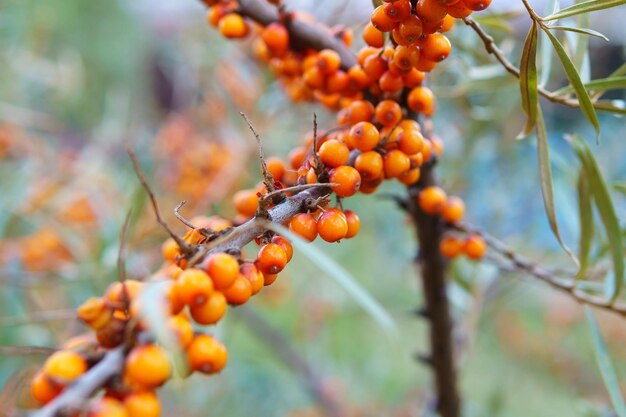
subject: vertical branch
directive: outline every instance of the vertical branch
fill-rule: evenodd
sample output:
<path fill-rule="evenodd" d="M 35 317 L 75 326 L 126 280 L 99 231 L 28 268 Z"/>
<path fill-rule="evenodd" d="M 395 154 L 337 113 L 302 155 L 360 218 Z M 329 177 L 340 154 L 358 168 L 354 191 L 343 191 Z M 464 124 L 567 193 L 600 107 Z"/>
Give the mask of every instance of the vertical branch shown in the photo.
<path fill-rule="evenodd" d="M 457 417 L 461 416 L 460 405 L 460 398 L 458 390 L 453 338 L 453 324 L 447 292 L 446 262 L 440 253 L 439 246 L 444 230 L 444 225 L 439 217 L 426 214 L 420 208 L 417 201 L 417 195 L 420 189 L 436 184 L 434 173 L 434 165 L 430 163 L 422 167 L 422 175 L 420 181 L 415 185 L 408 188 L 409 195 L 407 208 L 415 224 L 419 246 L 417 261 L 420 267 L 420 276 L 423 288 L 425 307 L 419 312 L 429 321 L 429 331 L 430 351 L 428 355 L 421 357 L 423 361 L 432 368 L 435 381 L 436 404 L 437 410 L 442 417 Z"/>

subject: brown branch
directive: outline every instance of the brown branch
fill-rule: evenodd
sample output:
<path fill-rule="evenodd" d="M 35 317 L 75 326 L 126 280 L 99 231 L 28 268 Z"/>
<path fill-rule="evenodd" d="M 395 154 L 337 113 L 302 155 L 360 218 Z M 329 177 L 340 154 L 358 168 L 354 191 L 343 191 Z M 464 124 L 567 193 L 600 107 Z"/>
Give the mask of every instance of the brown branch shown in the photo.
<path fill-rule="evenodd" d="M 118 270 L 118 279 L 122 282 L 126 280 L 126 250 L 125 252 L 126 245 L 127 235 L 130 224 L 131 216 L 132 212 L 132 208 L 127 212 L 123 226 L 120 232 L 120 244 L 118 252 L 117 264 Z"/>
<path fill-rule="evenodd" d="M 472 28 L 476 32 L 483 43 L 488 53 L 492 54 L 508 72 L 517 78 L 520 78 L 520 70 L 507 59 L 503 51 L 497 46 L 493 37 L 483 30 L 481 26 L 473 19 L 468 17 L 462 19 L 464 23 Z M 557 94 L 539 86 L 538 89 L 538 93 L 547 99 L 553 102 L 558 103 L 574 108 L 579 108 L 580 106 L 578 100 Z"/>
<path fill-rule="evenodd" d="M 324 410 L 329 417 L 338 417 L 344 415 L 336 399 L 328 395 L 323 388 L 323 379 L 315 367 L 314 367 L 303 357 L 299 353 L 289 342 L 282 333 L 273 327 L 262 317 L 249 308 L 246 308 L 238 311 L 239 315 L 248 326 L 258 337 L 266 342 L 271 348 L 273 353 L 289 366 L 296 373 L 301 376 L 311 394 Z"/>
<path fill-rule="evenodd" d="M 29 414 L 32 417 L 55 417 L 61 415 L 67 411 L 76 410 L 83 408 L 85 404 L 85 400 L 95 393 L 99 388 L 103 386 L 111 379 L 121 374 L 123 369 L 125 354 L 125 347 L 118 347 L 107 352 L 101 360 L 86 373 L 75 381 L 62 392 L 59 396 L 42 408 Z"/>
<path fill-rule="evenodd" d="M 525 273 L 541 280 L 556 289 L 567 294 L 576 301 L 581 304 L 587 305 L 609 311 L 626 318 L 626 305 L 622 304 L 616 304 L 609 299 L 590 294 L 578 288 L 576 278 L 563 279 L 553 272 L 518 254 L 503 242 L 479 229 L 465 224 L 460 224 L 453 227 L 457 230 L 466 233 L 478 234 L 483 237 L 488 246 L 507 260 L 511 262 L 511 265 L 516 271 Z"/>
<path fill-rule="evenodd" d="M 417 236 L 420 245 L 417 257 L 417 262 L 420 268 L 425 306 L 418 312 L 429 321 L 429 332 L 430 352 L 426 355 L 419 355 L 419 359 L 431 367 L 434 375 L 435 382 L 436 408 L 442 417 L 457 417 L 461 415 L 460 397 L 457 385 L 457 374 L 453 338 L 453 323 L 447 291 L 447 278 L 446 274 L 447 264 L 440 252 L 439 245 L 444 232 L 444 224 L 438 216 L 431 216 L 422 211 L 417 201 L 417 193 L 424 187 L 436 185 L 433 163 L 423 166 L 420 180 L 416 185 L 408 187 L 409 196 L 406 202 L 406 208 L 416 226 Z"/>
<path fill-rule="evenodd" d="M 313 49 L 318 50 L 327 49 L 331 49 L 337 52 L 341 59 L 341 65 L 342 69 L 346 70 L 357 64 L 356 56 L 353 51 L 349 48 L 339 39 L 333 36 L 324 26 L 308 23 L 292 15 L 290 18 L 283 21 L 290 35 L 290 40 L 291 46 L 297 49 Z M 238 12 L 265 26 L 271 23 L 281 21 L 278 10 L 267 2 L 262 0 L 239 0 L 239 7 Z"/>

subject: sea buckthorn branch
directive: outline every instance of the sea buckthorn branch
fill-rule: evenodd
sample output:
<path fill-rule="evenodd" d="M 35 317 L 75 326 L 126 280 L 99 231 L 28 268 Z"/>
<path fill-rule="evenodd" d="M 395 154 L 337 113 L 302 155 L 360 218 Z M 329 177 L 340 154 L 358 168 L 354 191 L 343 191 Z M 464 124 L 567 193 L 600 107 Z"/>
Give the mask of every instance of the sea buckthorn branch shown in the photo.
<path fill-rule="evenodd" d="M 564 278 L 533 261 L 517 253 L 504 242 L 490 235 L 478 228 L 467 224 L 457 224 L 452 227 L 457 231 L 481 236 L 489 247 L 499 254 L 506 260 L 510 262 L 509 266 L 512 270 L 525 273 L 542 281 L 554 288 L 566 294 L 579 303 L 611 312 L 626 318 L 626 305 L 614 302 L 608 299 L 590 294 L 578 288 L 576 277 Z"/>

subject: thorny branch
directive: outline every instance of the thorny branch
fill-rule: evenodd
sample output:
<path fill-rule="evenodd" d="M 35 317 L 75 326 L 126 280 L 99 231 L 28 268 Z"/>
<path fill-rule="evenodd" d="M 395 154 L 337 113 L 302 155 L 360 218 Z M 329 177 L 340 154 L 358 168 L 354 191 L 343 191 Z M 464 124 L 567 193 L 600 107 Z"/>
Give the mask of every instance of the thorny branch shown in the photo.
<path fill-rule="evenodd" d="M 461 232 L 481 235 L 490 248 L 510 262 L 514 270 L 528 274 L 548 284 L 554 288 L 567 294 L 579 303 L 606 310 L 612 312 L 626 318 L 626 305 L 622 304 L 617 304 L 608 299 L 601 297 L 592 295 L 583 291 L 577 287 L 575 278 L 567 279 L 560 278 L 557 274 L 518 254 L 503 242 L 496 238 L 475 227 L 465 224 L 460 224 L 452 227 Z"/>

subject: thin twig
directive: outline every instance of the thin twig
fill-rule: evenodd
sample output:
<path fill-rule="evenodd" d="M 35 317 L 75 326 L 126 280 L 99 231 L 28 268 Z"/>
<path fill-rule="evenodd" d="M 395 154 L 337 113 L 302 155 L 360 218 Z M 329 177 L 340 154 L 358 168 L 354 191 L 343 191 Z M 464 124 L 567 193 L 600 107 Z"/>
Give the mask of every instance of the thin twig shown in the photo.
<path fill-rule="evenodd" d="M 243 112 L 240 112 L 240 114 L 247 124 L 249 128 L 255 136 L 258 148 L 259 158 L 260 158 L 263 180 L 268 192 L 271 192 L 275 190 L 275 181 L 272 174 L 268 169 L 266 161 L 264 156 L 261 138 L 259 134 L 253 126 L 251 122 Z"/>
<path fill-rule="evenodd" d="M 120 232 L 120 244 L 118 252 L 117 264 L 118 268 L 118 279 L 122 282 L 126 280 L 125 250 L 126 244 L 127 234 L 130 223 L 131 216 L 132 212 L 132 207 L 127 212 L 123 226 Z"/>
<path fill-rule="evenodd" d="M 314 161 L 315 165 L 315 172 L 318 177 L 323 172 L 324 166 L 320 158 L 318 150 L 318 137 L 317 133 L 318 129 L 317 116 L 314 111 L 313 118 L 313 149 L 312 147 Z"/>
<path fill-rule="evenodd" d="M 194 225 L 180 214 L 180 209 L 186 204 L 186 200 L 182 200 L 174 209 L 174 213 L 176 218 L 180 221 L 186 226 L 193 230 L 198 228 L 194 226 Z"/>

